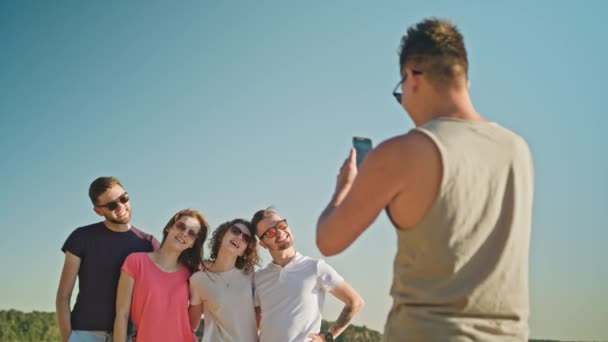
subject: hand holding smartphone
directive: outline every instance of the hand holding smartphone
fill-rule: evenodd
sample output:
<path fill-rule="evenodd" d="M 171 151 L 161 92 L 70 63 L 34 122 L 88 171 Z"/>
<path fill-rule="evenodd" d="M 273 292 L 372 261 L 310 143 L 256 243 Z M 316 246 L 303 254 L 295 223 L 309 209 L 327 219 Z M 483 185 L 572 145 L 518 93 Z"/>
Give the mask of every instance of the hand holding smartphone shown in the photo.
<path fill-rule="evenodd" d="M 354 136 L 352 140 L 353 142 L 353 146 L 356 150 L 357 168 L 359 169 L 363 161 L 367 155 L 373 148 L 372 142 L 370 138 Z"/>

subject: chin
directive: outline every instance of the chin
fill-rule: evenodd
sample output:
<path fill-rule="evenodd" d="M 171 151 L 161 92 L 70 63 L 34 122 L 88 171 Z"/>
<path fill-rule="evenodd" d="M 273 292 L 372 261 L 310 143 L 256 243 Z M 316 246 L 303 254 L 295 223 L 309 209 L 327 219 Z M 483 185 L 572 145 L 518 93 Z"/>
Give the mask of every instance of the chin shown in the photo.
<path fill-rule="evenodd" d="M 107 218 L 108 220 L 109 221 L 116 224 L 127 224 L 129 223 L 131 218 L 130 215 L 129 216 L 123 219 L 111 219 Z"/>

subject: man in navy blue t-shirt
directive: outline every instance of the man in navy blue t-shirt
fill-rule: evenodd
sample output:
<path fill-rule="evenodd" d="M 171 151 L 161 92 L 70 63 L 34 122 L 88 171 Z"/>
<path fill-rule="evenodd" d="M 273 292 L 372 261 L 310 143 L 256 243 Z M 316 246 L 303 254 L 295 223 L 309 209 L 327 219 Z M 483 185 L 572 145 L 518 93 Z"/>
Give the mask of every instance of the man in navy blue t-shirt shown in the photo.
<path fill-rule="evenodd" d="M 63 342 L 95 341 L 104 342 L 111 340 L 115 313 L 116 291 L 121 267 L 126 257 L 132 252 L 149 252 L 159 248 L 159 242 L 153 236 L 142 232 L 129 224 L 131 217 L 131 210 L 128 194 L 116 177 L 101 177 L 92 182 L 89 189 L 89 196 L 94 206 L 94 212 L 103 217 L 105 221 L 78 228 L 72 232 L 61 249 L 66 254 L 56 298 L 57 320 Z M 70 313 L 70 300 L 77 276 L 79 280 L 78 295 L 73 309 Z"/>

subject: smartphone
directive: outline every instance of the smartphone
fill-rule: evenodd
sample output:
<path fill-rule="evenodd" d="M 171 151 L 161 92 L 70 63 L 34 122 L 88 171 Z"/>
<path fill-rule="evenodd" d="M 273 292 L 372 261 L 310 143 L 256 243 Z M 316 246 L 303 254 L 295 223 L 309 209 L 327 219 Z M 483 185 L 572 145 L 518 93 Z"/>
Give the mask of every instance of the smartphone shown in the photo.
<path fill-rule="evenodd" d="M 352 138 L 353 145 L 356 150 L 357 168 L 359 168 L 369 152 L 373 149 L 373 147 L 371 139 L 366 137 L 360 137 L 356 136 Z"/>

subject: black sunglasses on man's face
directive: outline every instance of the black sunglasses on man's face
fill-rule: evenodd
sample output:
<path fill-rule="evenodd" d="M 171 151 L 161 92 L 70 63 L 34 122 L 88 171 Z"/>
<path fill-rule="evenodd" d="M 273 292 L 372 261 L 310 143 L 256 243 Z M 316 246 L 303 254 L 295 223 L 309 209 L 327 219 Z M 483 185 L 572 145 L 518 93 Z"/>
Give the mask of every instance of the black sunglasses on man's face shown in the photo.
<path fill-rule="evenodd" d="M 125 204 L 130 201 L 129 200 L 129 196 L 127 192 L 124 192 L 123 194 L 116 199 L 105 204 L 101 205 L 97 205 L 97 207 L 104 207 L 111 211 L 113 211 L 117 209 L 119 205 L 119 203 Z"/>
<path fill-rule="evenodd" d="M 393 91 L 393 95 L 399 104 L 400 106 L 402 103 L 401 84 L 406 81 L 407 77 L 407 73 L 405 73 L 401 80 L 398 82 Z M 411 69 L 414 75 L 419 75 L 424 73 L 421 71 Z"/>

